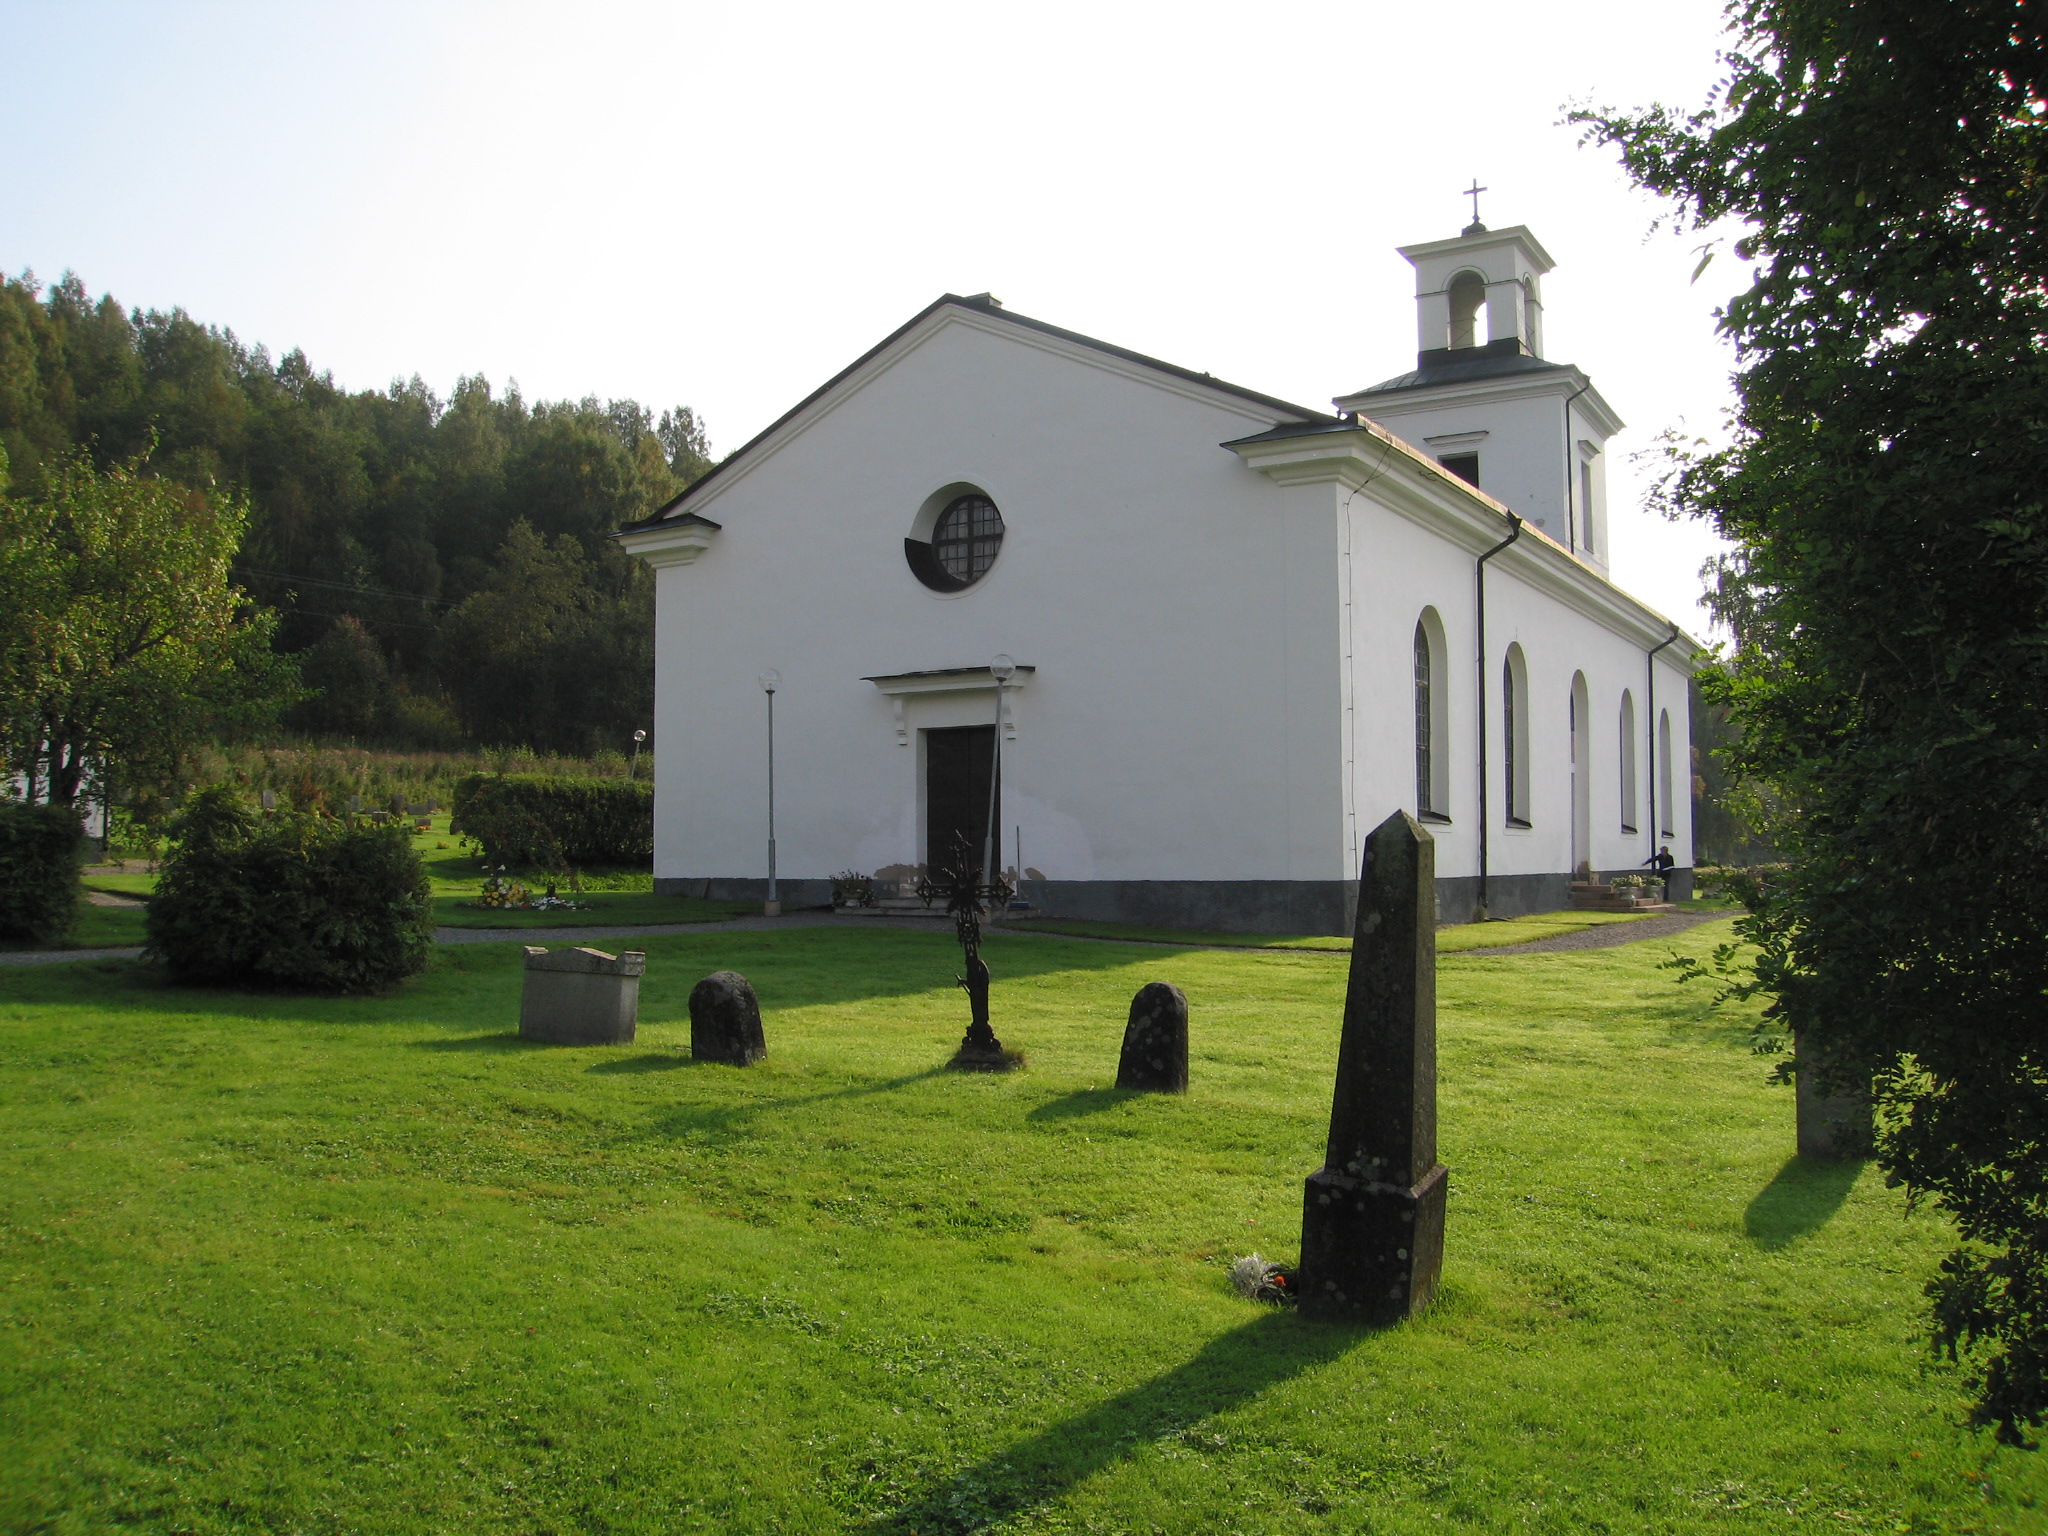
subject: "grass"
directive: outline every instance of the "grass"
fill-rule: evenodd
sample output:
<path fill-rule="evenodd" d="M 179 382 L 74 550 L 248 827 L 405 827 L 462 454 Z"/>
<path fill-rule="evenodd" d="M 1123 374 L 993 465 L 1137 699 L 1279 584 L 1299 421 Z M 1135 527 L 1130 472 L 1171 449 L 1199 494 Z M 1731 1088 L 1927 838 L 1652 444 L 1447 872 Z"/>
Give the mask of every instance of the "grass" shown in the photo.
<path fill-rule="evenodd" d="M 0 1530 L 11 1532 L 1097 1532 L 2039 1532 L 2048 1472 L 1957 1427 L 1961 1383 L 1924 1354 L 1920 1290 L 1950 1235 L 1860 1167 L 1793 1160 L 1789 1094 L 1767 1086 L 1744 1029 L 1654 969 L 1668 950 L 1713 944 L 1718 923 L 1671 941 L 1572 954 L 1449 957 L 1441 968 L 1442 1149 L 1453 1183 L 1445 1293 L 1426 1318 L 1383 1333 L 1319 1327 L 1235 1298 L 1223 1268 L 1247 1249 L 1293 1257 L 1302 1179 L 1319 1160 L 1346 968 L 1315 956 L 1128 948 L 993 934 L 998 1030 L 1031 1064 L 1010 1077 L 961 1077 L 938 1070 L 964 1023 L 946 934 L 823 928 L 650 937 L 639 1041 L 628 1048 L 528 1048 L 515 1034 L 517 946 L 462 945 L 389 997 L 340 1001 L 161 989 L 138 964 L 101 961 L 0 973 Z M 1176 980 L 1194 1002 L 1193 1093 L 1131 1097 L 1108 1088 L 1129 996 L 1152 978 Z M 766 1009 L 771 1057 L 752 1070 L 693 1065 L 686 1052 L 688 988 L 725 966 L 752 977 Z"/>
<path fill-rule="evenodd" d="M 1046 918 L 1012 921 L 1005 926 L 1021 931 L 1177 945 L 1275 950 L 1321 950 L 1348 953 L 1352 945 L 1349 936 L 1307 935 L 1266 935 L 1156 927 L 1130 924 Z M 1437 930 L 1437 949 L 1442 954 L 1519 944 L 1612 924 L 1636 922 L 1654 914 L 1609 913 L 1566 910 L 1484 923 L 1448 925 Z M 1708 903 L 1683 903 L 1681 909 L 1710 908 Z"/>

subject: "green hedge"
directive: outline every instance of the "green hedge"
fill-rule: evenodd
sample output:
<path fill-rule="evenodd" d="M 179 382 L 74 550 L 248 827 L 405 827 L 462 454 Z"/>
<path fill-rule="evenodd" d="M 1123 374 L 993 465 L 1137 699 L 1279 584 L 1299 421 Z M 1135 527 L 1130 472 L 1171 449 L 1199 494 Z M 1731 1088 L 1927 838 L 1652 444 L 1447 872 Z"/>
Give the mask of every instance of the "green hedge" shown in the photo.
<path fill-rule="evenodd" d="M 377 990 L 425 967 L 434 929 L 429 882 L 405 826 L 347 823 L 324 815 L 291 811 L 257 813 L 224 787 L 199 792 L 171 828 L 175 844 L 164 861 L 147 917 L 150 951 L 181 982 L 267 985 L 330 992 Z"/>
<path fill-rule="evenodd" d="M 0 802 L 0 937 L 45 945 L 61 940 L 75 922 L 80 893 L 78 847 L 82 832 L 77 814 L 67 807 Z"/>
<path fill-rule="evenodd" d="M 461 779 L 454 792 L 451 828 L 476 844 L 489 864 L 552 870 L 572 865 L 649 866 L 652 861 L 652 787 L 644 781 L 523 775 L 474 775 Z"/>

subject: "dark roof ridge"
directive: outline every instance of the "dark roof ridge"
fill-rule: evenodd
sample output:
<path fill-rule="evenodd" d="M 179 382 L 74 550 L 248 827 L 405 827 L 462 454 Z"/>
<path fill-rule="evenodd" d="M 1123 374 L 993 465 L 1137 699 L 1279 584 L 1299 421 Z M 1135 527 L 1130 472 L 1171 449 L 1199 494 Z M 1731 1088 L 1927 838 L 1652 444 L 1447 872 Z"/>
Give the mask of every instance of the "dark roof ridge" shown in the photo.
<path fill-rule="evenodd" d="M 1336 423 L 1338 418 L 1078 333 L 1007 310 L 1000 302 L 986 293 L 965 297 L 947 292 L 877 343 L 724 458 L 682 492 L 642 520 L 625 525 L 621 532 L 650 527 L 662 522 L 677 505 L 736 462 L 944 306 L 958 306 L 1085 347 L 1310 422 Z"/>
<path fill-rule="evenodd" d="M 1556 362 L 1526 354 L 1487 356 L 1426 366 L 1339 397 L 1347 401 L 1369 395 L 1392 393 L 1447 384 L 1541 372 L 1576 372 L 1575 365 Z"/>

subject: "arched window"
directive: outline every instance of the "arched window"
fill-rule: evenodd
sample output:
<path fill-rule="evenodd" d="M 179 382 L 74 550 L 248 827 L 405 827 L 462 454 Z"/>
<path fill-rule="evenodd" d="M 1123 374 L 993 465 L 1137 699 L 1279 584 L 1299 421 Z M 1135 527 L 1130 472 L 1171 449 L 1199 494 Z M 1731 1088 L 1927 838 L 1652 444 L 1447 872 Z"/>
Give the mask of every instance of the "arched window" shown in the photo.
<path fill-rule="evenodd" d="M 1671 718 L 1668 711 L 1661 711 L 1658 726 L 1658 806 L 1659 836 L 1674 837 L 1676 818 L 1673 801 L 1672 738 Z"/>
<path fill-rule="evenodd" d="M 1448 822 L 1447 702 L 1441 662 L 1444 650 L 1441 625 L 1433 608 L 1420 617 L 1414 635 L 1414 695 L 1416 815 L 1424 821 Z"/>
<path fill-rule="evenodd" d="M 1482 274 L 1468 269 L 1455 275 L 1448 288 L 1448 302 L 1450 321 L 1449 346 L 1454 349 L 1480 345 L 1479 316 L 1486 302 L 1486 283 Z"/>
<path fill-rule="evenodd" d="M 1637 831 L 1638 778 L 1635 726 L 1635 712 L 1631 693 L 1625 689 L 1621 701 L 1619 721 L 1619 770 L 1621 831 L 1632 834 Z"/>
<path fill-rule="evenodd" d="M 1503 753 L 1506 822 L 1509 826 L 1524 828 L 1531 826 L 1531 803 L 1529 791 L 1529 764 L 1527 680 L 1526 661 L 1519 645 L 1510 645 L 1504 660 L 1502 677 Z"/>

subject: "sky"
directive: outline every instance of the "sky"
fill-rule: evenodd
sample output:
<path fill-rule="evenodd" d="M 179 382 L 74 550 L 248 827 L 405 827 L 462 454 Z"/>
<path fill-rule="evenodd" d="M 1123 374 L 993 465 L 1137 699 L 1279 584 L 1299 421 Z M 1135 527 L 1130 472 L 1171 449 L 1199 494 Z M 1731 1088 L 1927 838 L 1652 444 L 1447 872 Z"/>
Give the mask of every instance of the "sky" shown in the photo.
<path fill-rule="evenodd" d="M 313 0 L 0 0 L 12 62 L 0 109 L 11 172 L 0 206 L 0 270 L 53 280 L 67 269 L 131 307 L 182 308 L 278 355 L 296 346 L 349 389 L 416 374 L 445 396 L 468 373 L 544 398 L 595 396 L 695 408 L 720 454 L 737 446 L 941 293 L 993 292 L 1012 310 L 1313 407 L 1414 366 L 1413 275 L 1394 247 L 1457 233 L 1476 177 L 1488 225 L 1528 224 L 1558 263 L 1544 288 L 1547 353 L 1584 368 L 1629 426 L 1609 447 L 1613 577 L 1702 637 L 1698 568 L 1718 547 L 1708 530 L 1641 511 L 1662 433 L 1713 437 L 1730 402 L 1731 358 L 1712 317 L 1744 276 L 1726 255 L 1692 281 L 1702 234 L 1652 229 L 1662 209 L 1562 118 L 1571 106 L 1702 105 L 1725 37 L 1716 0 L 1277 6 L 1199 3 L 725 3 Z"/>

